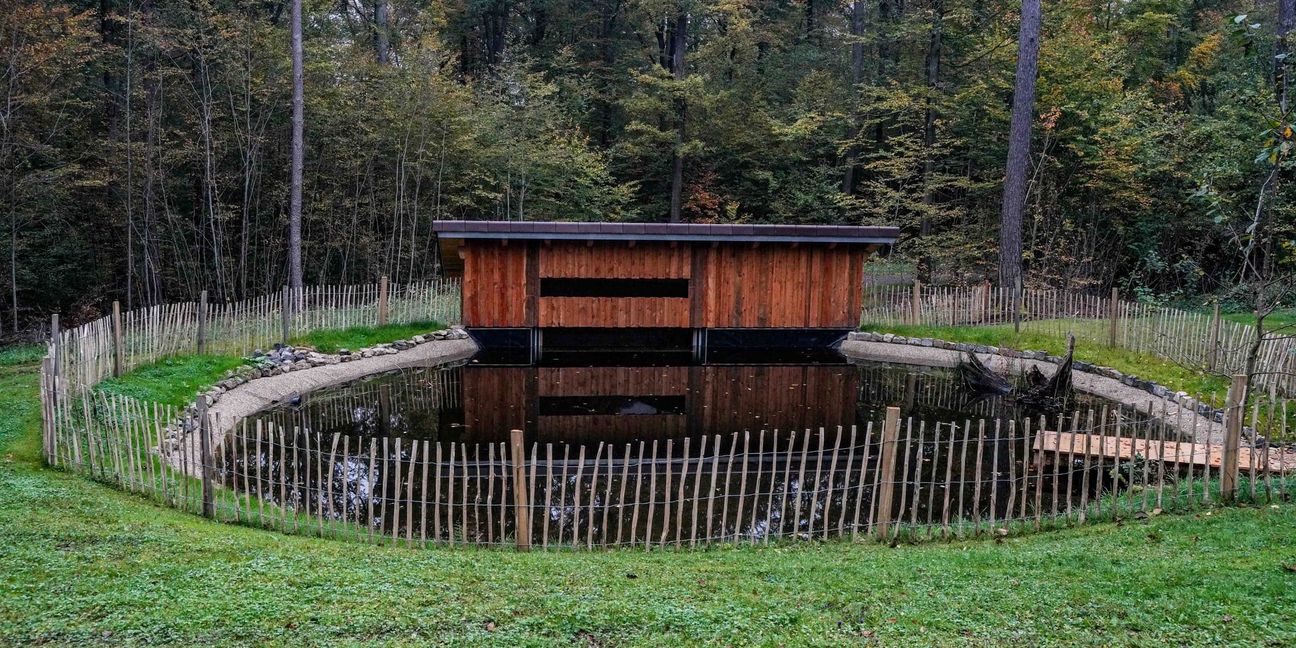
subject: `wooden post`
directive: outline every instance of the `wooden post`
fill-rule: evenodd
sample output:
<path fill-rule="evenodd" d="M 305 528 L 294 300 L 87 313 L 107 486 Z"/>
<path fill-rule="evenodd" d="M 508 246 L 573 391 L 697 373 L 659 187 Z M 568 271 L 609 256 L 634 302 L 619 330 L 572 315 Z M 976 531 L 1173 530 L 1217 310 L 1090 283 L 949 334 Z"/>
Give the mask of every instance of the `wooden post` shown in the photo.
<path fill-rule="evenodd" d="M 206 350 L 207 324 L 208 302 L 208 292 L 204 290 L 200 292 L 197 314 L 197 354 L 203 354 Z"/>
<path fill-rule="evenodd" d="M 1220 306 L 1217 301 L 1214 305 L 1211 324 L 1209 351 L 1208 370 L 1215 371 L 1218 361 L 1220 329 L 1221 322 L 1220 317 Z"/>
<path fill-rule="evenodd" d="M 1239 450 L 1241 430 L 1244 416 L 1247 386 L 1247 375 L 1238 374 L 1233 376 L 1227 398 L 1225 414 L 1225 432 L 1221 471 L 1221 496 L 1224 502 L 1232 503 L 1236 496 L 1239 467 Z"/>
<path fill-rule="evenodd" d="M 378 307 L 378 325 L 383 326 L 388 323 L 389 313 L 389 279 L 387 275 L 382 275 L 379 284 Z"/>
<path fill-rule="evenodd" d="M 1013 323 L 1015 332 L 1020 332 L 1022 313 L 1022 282 L 1020 274 L 1015 277 L 1013 289 Z"/>
<path fill-rule="evenodd" d="M 207 415 L 207 409 L 206 396 L 200 394 L 196 401 L 196 414 L 198 421 L 198 431 L 200 446 L 200 463 L 202 487 L 202 516 L 215 519 L 212 477 L 212 458 L 210 432 Z"/>
<path fill-rule="evenodd" d="M 894 488 L 894 478 L 896 459 L 896 446 L 898 435 L 900 411 L 898 407 L 887 407 L 882 435 L 879 460 L 880 474 L 878 486 L 877 531 L 879 539 L 886 539 L 892 516 L 892 504 Z"/>
<path fill-rule="evenodd" d="M 291 293 L 289 286 L 285 285 L 282 290 L 281 316 L 282 322 L 282 341 L 284 345 L 288 344 L 290 337 L 291 312 L 292 313 L 290 298 Z"/>
<path fill-rule="evenodd" d="M 1110 347 L 1116 347 L 1118 343 L 1119 305 L 1119 288 L 1112 287 L 1109 306 L 1109 317 L 1110 323 L 1109 338 L 1108 342 Z"/>
<path fill-rule="evenodd" d="M 61 357 L 59 314 L 54 312 L 51 316 L 50 341 L 52 347 L 53 365 L 53 375 L 58 376 L 59 372 Z"/>
<path fill-rule="evenodd" d="M 114 356 L 113 373 L 114 377 L 118 377 L 122 375 L 125 363 L 124 340 L 120 302 L 115 300 L 112 305 L 112 326 L 114 341 Z"/>
<path fill-rule="evenodd" d="M 528 495 L 526 484 L 526 474 L 525 457 L 522 430 L 515 429 L 510 432 L 511 457 L 513 472 L 513 493 L 514 497 L 516 550 L 521 551 L 529 551 L 531 547 L 531 528 Z"/>
<path fill-rule="evenodd" d="M 915 280 L 912 286 L 910 323 L 915 326 L 921 325 L 921 281 Z"/>

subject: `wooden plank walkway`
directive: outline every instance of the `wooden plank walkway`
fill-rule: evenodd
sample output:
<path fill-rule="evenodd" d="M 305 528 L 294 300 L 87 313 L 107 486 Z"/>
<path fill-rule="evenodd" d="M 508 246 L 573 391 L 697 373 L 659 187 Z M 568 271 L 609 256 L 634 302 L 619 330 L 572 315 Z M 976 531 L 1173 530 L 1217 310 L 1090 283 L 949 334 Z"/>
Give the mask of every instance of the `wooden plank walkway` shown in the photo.
<path fill-rule="evenodd" d="M 1128 460 L 1137 455 L 1156 461 L 1161 461 L 1164 446 L 1164 461 L 1169 464 L 1204 466 L 1218 469 L 1222 464 L 1223 448 L 1217 445 L 1210 447 L 1209 452 L 1204 444 L 1168 441 L 1152 441 L 1138 440 L 1122 437 L 1091 435 L 1088 440 L 1089 446 L 1085 447 L 1087 434 L 1081 434 L 1044 431 L 1037 436 L 1034 446 L 1035 451 L 1044 451 L 1046 459 L 1059 450 L 1061 454 L 1116 459 Z M 1285 448 L 1272 447 L 1254 450 L 1255 469 L 1259 472 L 1268 471 L 1274 473 L 1296 471 L 1296 452 Z M 1239 469 L 1245 473 L 1252 468 L 1253 448 L 1239 448 Z"/>

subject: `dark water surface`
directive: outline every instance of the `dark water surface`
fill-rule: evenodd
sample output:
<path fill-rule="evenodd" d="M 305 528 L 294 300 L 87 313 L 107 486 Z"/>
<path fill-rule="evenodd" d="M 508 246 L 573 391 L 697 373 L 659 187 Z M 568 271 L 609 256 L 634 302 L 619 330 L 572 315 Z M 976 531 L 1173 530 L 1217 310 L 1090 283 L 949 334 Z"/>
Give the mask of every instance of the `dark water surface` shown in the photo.
<path fill-rule="evenodd" d="M 752 354 L 725 364 L 688 365 L 687 358 L 661 354 L 554 354 L 531 366 L 488 366 L 479 362 L 402 371 L 303 396 L 299 403 L 265 412 L 250 420 L 221 450 L 226 484 L 354 533 L 443 542 L 503 544 L 516 534 L 510 430 L 524 431 L 524 487 L 531 500 L 533 542 L 565 545 L 682 544 L 784 537 L 824 537 L 863 531 L 881 515 L 900 522 L 944 526 L 961 520 L 1026 519 L 1097 495 L 1109 479 L 1097 464 L 1069 462 L 1056 468 L 1037 464 L 1029 445 L 1040 425 L 1004 398 L 974 399 L 961 392 L 948 370 L 845 360 L 833 351 L 790 356 Z M 894 498 L 888 515 L 878 513 L 880 435 L 886 407 L 901 407 L 901 432 L 895 446 Z M 1086 397 L 1075 405 L 1078 413 L 1104 404 Z M 1051 419 L 1047 428 L 1069 427 L 1071 416 Z"/>

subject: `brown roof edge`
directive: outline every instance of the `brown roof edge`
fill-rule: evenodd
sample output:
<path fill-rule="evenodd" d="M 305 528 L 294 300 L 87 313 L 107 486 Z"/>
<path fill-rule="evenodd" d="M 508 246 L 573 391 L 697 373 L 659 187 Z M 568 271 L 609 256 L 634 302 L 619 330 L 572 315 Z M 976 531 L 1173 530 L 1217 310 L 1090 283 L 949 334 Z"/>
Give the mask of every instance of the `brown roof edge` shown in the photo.
<path fill-rule="evenodd" d="M 899 237 L 899 228 L 886 226 L 743 224 L 640 223 L 525 221 L 452 221 L 434 221 L 432 229 L 444 238 L 509 239 L 683 241 L 795 242 L 891 244 Z"/>

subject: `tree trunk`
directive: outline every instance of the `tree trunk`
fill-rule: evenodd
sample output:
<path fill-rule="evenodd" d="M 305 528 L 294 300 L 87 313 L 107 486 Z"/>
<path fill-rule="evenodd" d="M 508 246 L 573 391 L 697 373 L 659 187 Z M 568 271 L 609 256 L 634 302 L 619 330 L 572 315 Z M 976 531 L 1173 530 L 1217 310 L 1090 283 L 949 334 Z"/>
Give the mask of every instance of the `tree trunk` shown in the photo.
<path fill-rule="evenodd" d="M 380 64 L 387 64 L 389 60 L 389 28 L 388 9 L 386 0 L 375 0 L 373 7 L 374 19 L 374 40 L 376 60 Z"/>
<path fill-rule="evenodd" d="M 847 132 L 848 147 L 845 155 L 842 193 L 853 194 L 856 182 L 855 173 L 859 150 L 854 141 L 859 132 L 857 111 L 854 106 L 858 101 L 855 95 L 856 88 L 863 78 L 864 54 L 863 38 L 866 12 L 865 2 L 857 1 L 852 4 L 850 13 L 851 55 L 851 120 Z"/>
<path fill-rule="evenodd" d="M 1041 20 L 1041 0 L 1022 0 L 1018 58 L 1016 70 L 1001 217 L 999 261 L 1000 285 L 1013 286 L 1022 274 L 1022 220 L 1026 200 L 1033 115 Z"/>
<path fill-rule="evenodd" d="M 921 236 L 928 236 L 932 228 L 931 215 L 936 196 L 932 190 L 932 175 L 936 164 L 932 151 L 936 143 L 936 90 L 941 81 L 941 32 L 945 26 L 945 0 L 934 0 L 932 7 L 932 31 L 927 44 L 927 58 L 925 62 L 927 69 L 927 100 L 923 116 L 923 206 L 928 208 L 924 212 L 919 231 Z"/>
<path fill-rule="evenodd" d="M 684 160 L 681 151 L 687 132 L 687 105 L 683 98 L 676 100 L 678 127 L 676 141 L 672 154 L 672 172 L 670 206 L 670 222 L 675 223 L 681 222 L 681 207 Z M 685 53 L 687 41 L 687 14 L 682 12 L 676 16 L 672 39 L 672 74 L 677 81 L 682 81 L 685 77 Z"/>
<path fill-rule="evenodd" d="M 302 33 L 302 0 L 292 0 L 291 33 L 293 99 L 292 104 L 292 146 L 289 228 L 289 280 L 292 288 L 301 288 L 303 284 L 301 251 L 302 243 L 302 195 L 304 148 L 304 71 Z"/>

